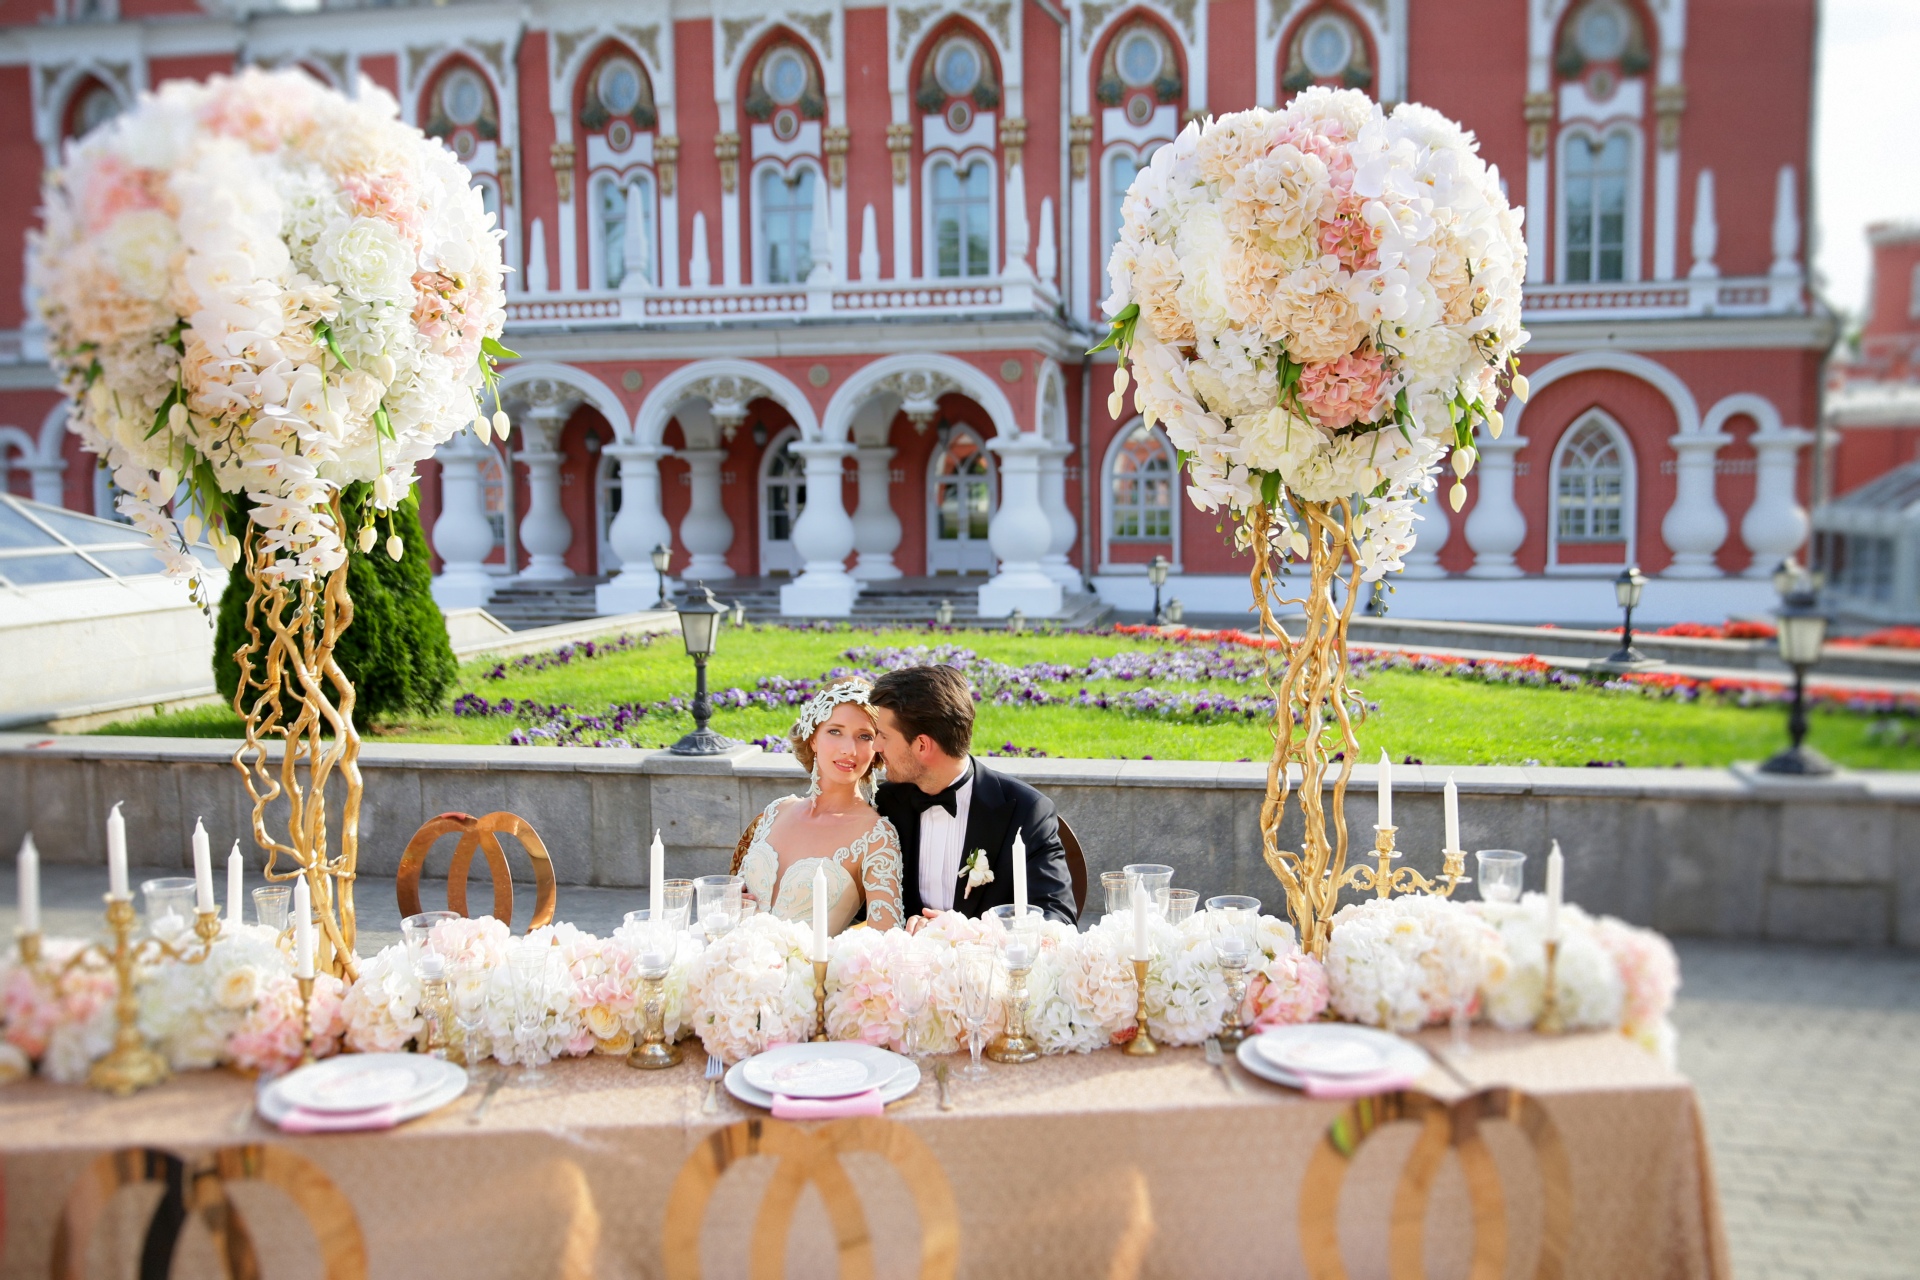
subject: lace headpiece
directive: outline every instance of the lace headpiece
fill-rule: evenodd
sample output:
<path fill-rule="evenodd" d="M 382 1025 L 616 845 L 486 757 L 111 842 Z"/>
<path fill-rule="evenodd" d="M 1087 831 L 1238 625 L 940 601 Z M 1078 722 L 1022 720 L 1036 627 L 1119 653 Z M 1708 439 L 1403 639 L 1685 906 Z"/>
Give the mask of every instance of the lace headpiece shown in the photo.
<path fill-rule="evenodd" d="M 820 726 L 830 718 L 836 706 L 851 703 L 865 707 L 870 705 L 868 696 L 872 686 L 864 681 L 852 681 L 819 691 L 803 706 L 792 735 L 802 741 L 810 739 Z"/>

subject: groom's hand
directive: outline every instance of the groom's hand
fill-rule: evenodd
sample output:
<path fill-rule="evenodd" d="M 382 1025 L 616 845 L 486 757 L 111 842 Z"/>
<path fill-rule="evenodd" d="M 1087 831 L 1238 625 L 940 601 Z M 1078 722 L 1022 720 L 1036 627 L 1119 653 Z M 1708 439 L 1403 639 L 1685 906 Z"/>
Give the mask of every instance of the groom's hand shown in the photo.
<path fill-rule="evenodd" d="M 907 931 L 910 935 L 915 934 L 929 922 L 943 913 L 940 909 L 930 908 L 923 908 L 921 915 L 909 919 L 906 924 Z"/>

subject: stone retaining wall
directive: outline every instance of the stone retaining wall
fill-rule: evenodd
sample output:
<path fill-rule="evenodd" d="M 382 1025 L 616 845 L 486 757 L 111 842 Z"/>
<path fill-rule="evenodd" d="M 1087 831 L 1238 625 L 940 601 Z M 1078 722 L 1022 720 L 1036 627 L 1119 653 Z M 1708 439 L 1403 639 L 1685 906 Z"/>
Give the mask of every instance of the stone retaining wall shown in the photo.
<path fill-rule="evenodd" d="M 1678 935 L 1920 947 L 1920 774 L 1850 774 L 1822 781 L 1775 780 L 1741 769 L 1396 768 L 1396 817 L 1411 864 L 1431 874 L 1439 864 L 1441 787 L 1450 772 L 1459 784 L 1465 847 L 1511 847 L 1530 852 L 1529 885 L 1538 888 L 1548 840 L 1558 837 L 1568 858 L 1568 895 L 1580 904 Z M 770 800 L 798 789 L 804 779 L 794 759 L 748 748 L 731 757 L 693 760 L 655 751 L 368 744 L 363 751 L 362 868 L 391 876 L 407 840 L 424 820 L 443 811 L 512 811 L 532 822 L 550 848 L 562 884 L 642 885 L 647 841 L 656 826 L 664 835 L 671 875 L 724 871 L 740 831 Z M 189 866 L 188 837 L 196 817 L 204 817 L 217 853 L 249 829 L 250 804 L 229 760 L 234 744 L 180 739 L 56 738 L 0 733 L 0 849 L 12 850 L 30 829 L 48 862 L 104 864 L 104 815 L 123 798 L 135 862 L 170 869 Z M 1098 873 L 1137 861 L 1165 861 L 1178 868 L 1176 883 L 1209 894 L 1246 891 L 1279 908 L 1280 890 L 1259 855 L 1257 824 L 1265 770 L 1258 764 L 1047 759 L 993 762 L 1051 794 L 1086 848 L 1098 911 Z M 1373 770 L 1361 768 L 1347 800 L 1348 825 L 1369 848 L 1374 817 Z M 444 868 L 448 842 L 429 869 Z"/>

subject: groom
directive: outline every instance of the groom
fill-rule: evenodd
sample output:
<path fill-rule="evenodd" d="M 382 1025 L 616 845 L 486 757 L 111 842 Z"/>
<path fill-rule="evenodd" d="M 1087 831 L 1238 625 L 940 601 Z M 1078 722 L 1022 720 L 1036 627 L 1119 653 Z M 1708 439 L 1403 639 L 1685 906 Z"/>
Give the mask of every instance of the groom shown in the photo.
<path fill-rule="evenodd" d="M 1012 846 L 1017 832 L 1024 840 L 1029 905 L 1071 925 L 1078 915 L 1053 803 L 1026 783 L 993 771 L 969 754 L 974 722 L 974 699 L 968 680 L 954 667 L 934 664 L 890 672 L 877 679 L 868 698 L 881 727 L 877 742 L 889 781 L 878 789 L 876 808 L 898 829 L 903 853 L 902 907 L 909 932 L 948 909 L 976 919 L 992 907 L 1013 902 Z"/>

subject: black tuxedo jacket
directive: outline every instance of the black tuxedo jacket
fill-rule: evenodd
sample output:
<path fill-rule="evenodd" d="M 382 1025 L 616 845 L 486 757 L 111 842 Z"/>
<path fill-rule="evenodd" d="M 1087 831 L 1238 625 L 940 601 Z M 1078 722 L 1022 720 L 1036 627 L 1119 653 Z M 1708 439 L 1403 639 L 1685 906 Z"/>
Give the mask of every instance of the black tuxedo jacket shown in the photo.
<path fill-rule="evenodd" d="M 963 870 L 953 893 L 953 907 L 972 919 L 980 917 L 993 907 L 1013 901 L 1012 850 L 1016 832 L 1024 838 L 1029 904 L 1054 919 L 1073 925 L 1077 917 L 1071 878 L 1058 830 L 1056 808 L 1048 798 L 1026 783 L 991 770 L 976 757 L 962 856 L 984 847 L 994 878 L 965 895 Z M 878 789 L 875 806 L 897 827 L 903 856 L 902 904 L 905 918 L 918 917 L 924 906 L 919 887 L 919 813 L 902 807 L 900 797 L 913 785 L 889 782 Z"/>

